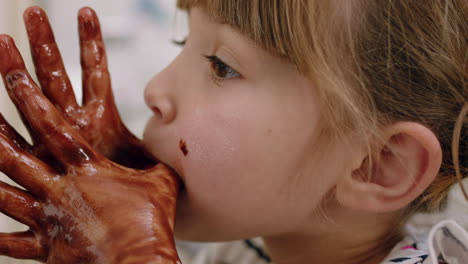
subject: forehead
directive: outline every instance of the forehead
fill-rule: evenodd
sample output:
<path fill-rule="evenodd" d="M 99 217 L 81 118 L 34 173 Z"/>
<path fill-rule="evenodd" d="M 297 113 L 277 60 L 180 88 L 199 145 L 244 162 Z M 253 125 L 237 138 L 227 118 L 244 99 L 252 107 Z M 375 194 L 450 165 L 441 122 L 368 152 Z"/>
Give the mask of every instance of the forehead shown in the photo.
<path fill-rule="evenodd" d="M 284 60 L 295 65 L 298 70 L 304 73 L 308 72 L 308 58 L 304 55 L 304 51 L 313 49 L 312 35 L 310 28 L 309 0 L 197 0 L 177 0 L 177 6 L 183 10 L 190 11 L 191 8 L 196 7 L 203 9 L 210 19 L 216 23 L 228 25 L 252 41 L 257 46 L 271 54 L 280 57 Z"/>
<path fill-rule="evenodd" d="M 177 4 L 180 9 L 188 11 L 195 7 L 202 8 L 210 18 L 217 23 L 229 25 L 242 34 L 253 40 L 259 46 L 273 52 L 280 51 L 279 53 L 286 54 L 286 52 L 282 52 L 284 44 L 279 43 L 289 38 L 285 35 L 291 29 L 286 27 L 289 23 L 287 19 L 293 17 L 287 14 L 293 12 L 289 7 L 291 1 L 275 0 L 248 0 L 250 1 L 241 0 L 178 0 Z M 293 2 L 298 0 L 292 0 Z"/>
<path fill-rule="evenodd" d="M 244 8 L 249 6 L 252 7 L 252 3 L 259 0 L 254 0 L 246 2 L 245 1 L 231 0 L 215 1 L 217 0 L 177 0 L 177 7 L 190 13 L 191 9 L 196 7 L 203 9 L 210 18 L 212 20 L 217 23 L 223 24 L 227 24 L 234 27 L 240 27 L 241 25 L 240 21 L 245 20 L 245 18 L 250 16 L 249 11 L 253 10 L 250 8 Z"/>

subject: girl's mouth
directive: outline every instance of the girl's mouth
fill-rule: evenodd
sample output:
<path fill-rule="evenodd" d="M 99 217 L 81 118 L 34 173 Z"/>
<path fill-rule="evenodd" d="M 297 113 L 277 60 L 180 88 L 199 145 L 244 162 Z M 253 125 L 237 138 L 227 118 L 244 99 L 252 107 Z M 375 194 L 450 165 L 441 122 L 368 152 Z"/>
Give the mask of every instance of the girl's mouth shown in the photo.
<path fill-rule="evenodd" d="M 181 175 L 178 171 L 178 170 L 169 164 L 161 161 L 163 163 L 168 167 L 169 167 L 177 179 L 178 180 L 179 188 L 178 190 L 179 192 L 180 193 L 184 191 L 185 191 L 185 184 Z"/>
<path fill-rule="evenodd" d="M 185 185 L 183 181 L 180 181 L 179 190 L 179 194 L 180 194 L 186 191 L 186 189 Z"/>
<path fill-rule="evenodd" d="M 167 166 L 172 170 L 178 180 L 179 184 L 179 193 L 184 192 L 185 190 L 185 186 L 184 179 L 179 171 L 175 166 L 171 166 L 170 164 L 163 162 Z"/>

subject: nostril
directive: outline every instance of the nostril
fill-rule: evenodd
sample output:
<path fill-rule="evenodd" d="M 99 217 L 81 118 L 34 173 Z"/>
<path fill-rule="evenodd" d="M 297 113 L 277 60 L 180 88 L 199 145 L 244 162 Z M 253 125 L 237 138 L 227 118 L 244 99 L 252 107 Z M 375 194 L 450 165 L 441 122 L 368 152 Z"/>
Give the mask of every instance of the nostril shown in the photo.
<path fill-rule="evenodd" d="M 175 104 L 173 103 L 171 99 L 166 96 L 162 95 L 160 95 L 156 98 L 148 98 L 151 100 L 147 100 L 147 104 L 153 113 L 153 118 L 159 119 L 158 120 L 162 123 L 167 123 L 171 122 L 175 118 L 176 114 Z"/>
<path fill-rule="evenodd" d="M 152 110 L 158 117 L 159 118 L 163 117 L 162 116 L 162 113 L 160 109 L 158 107 L 154 106 L 153 105 Z"/>

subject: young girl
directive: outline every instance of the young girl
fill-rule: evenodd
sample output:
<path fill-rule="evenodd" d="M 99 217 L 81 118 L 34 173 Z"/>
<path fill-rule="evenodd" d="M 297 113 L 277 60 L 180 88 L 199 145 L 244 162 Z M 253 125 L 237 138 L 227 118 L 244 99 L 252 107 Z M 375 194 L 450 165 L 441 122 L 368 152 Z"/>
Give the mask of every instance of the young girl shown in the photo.
<path fill-rule="evenodd" d="M 145 101 L 154 113 L 145 130 L 144 143 L 154 156 L 172 168 L 181 178 L 183 186 L 177 200 L 175 236 L 183 240 L 206 241 L 227 241 L 261 237 L 261 240 L 237 242 L 222 245 L 202 253 L 192 263 L 269 263 L 286 264 L 309 263 L 344 264 L 407 263 L 468 263 L 468 236 L 455 222 L 444 222 L 434 227 L 426 241 L 417 241 L 405 236 L 402 227 L 408 217 L 417 211 L 431 212 L 443 209 L 449 187 L 467 177 L 468 153 L 466 138 L 468 102 L 467 77 L 467 5 L 462 1 L 340 1 L 262 0 L 240 1 L 178 0 L 178 6 L 188 12 L 190 33 L 181 43 L 185 46 L 175 60 L 152 79 L 145 90 Z"/>

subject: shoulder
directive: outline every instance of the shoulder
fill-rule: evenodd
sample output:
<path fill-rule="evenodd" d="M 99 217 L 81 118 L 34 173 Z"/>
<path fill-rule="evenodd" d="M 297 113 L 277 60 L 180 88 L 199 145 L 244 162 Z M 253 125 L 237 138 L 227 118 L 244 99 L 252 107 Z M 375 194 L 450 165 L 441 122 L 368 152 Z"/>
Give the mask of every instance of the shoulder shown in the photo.
<path fill-rule="evenodd" d="M 464 229 L 453 220 L 444 220 L 435 225 L 430 231 L 425 241 L 419 241 L 409 236 L 396 245 L 382 264 L 393 264 L 397 263 L 402 264 L 436 264 L 459 263 L 468 263 L 468 234 L 465 229 Z"/>
<path fill-rule="evenodd" d="M 264 249 L 263 242 L 261 238 L 223 243 L 217 243 L 208 247 L 198 254 L 190 264 L 265 264 L 270 263 L 270 260 Z"/>

